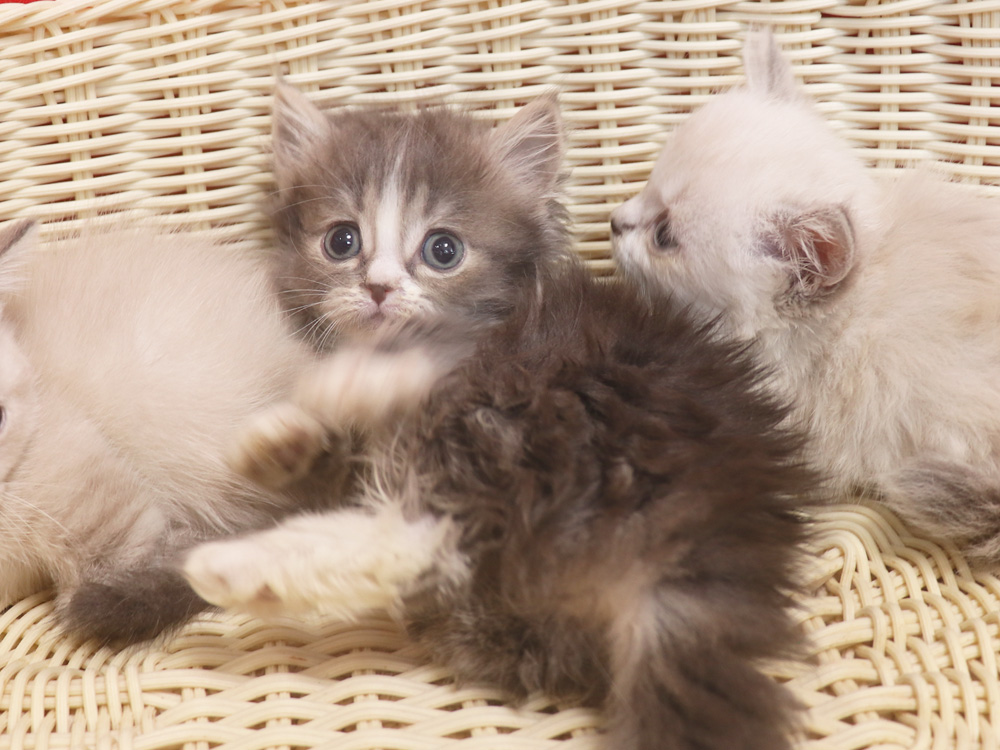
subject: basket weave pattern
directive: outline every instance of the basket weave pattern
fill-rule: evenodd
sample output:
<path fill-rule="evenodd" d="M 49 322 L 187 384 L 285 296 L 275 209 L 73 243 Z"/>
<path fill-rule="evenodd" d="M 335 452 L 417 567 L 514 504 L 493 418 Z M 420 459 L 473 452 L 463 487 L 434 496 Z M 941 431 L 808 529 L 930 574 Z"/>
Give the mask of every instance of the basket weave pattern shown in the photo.
<path fill-rule="evenodd" d="M 45 0 L 25 5 L 0 5 L 0 221 L 21 216 L 63 220 L 46 231 L 56 233 L 120 207 L 143 211 L 165 223 L 200 225 L 234 241 L 268 239 L 268 229 L 258 207 L 269 182 L 267 157 L 270 93 L 277 70 L 323 105 L 453 101 L 498 121 L 548 87 L 558 87 L 571 131 L 569 188 L 578 249 L 597 272 L 608 272 L 609 210 L 639 190 L 668 131 L 714 93 L 742 80 L 739 49 L 748 23 L 772 22 L 808 91 L 837 128 L 880 170 L 925 163 L 990 192 L 1000 187 L 1000 1 L 963 2 L 802 0 L 719 3 L 702 0 L 432 0 L 317 1 L 301 0 Z M 52 629 L 49 603 L 41 595 L 0 614 L 0 748 L 255 749 L 259 748 L 589 750 L 598 748 L 599 715 L 536 699 L 517 709 L 478 685 L 456 688 L 445 671 L 429 663 L 386 619 L 302 628 L 222 615 L 201 617 L 170 640 L 118 654 L 68 642 Z M 881 509 L 860 504 L 832 507 L 818 520 L 822 531 L 812 576 L 817 594 L 802 601 L 802 619 L 815 644 L 815 664 L 773 666 L 805 705 L 800 741 L 809 750 L 880 748 L 998 748 L 1000 731 L 1000 580 L 971 572 L 957 552 L 912 537 Z"/>

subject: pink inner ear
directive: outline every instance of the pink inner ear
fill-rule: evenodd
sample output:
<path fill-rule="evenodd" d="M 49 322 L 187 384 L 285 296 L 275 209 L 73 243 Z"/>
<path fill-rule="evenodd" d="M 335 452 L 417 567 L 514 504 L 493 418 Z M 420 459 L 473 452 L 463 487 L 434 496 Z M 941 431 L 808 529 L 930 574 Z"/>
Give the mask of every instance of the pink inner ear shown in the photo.
<path fill-rule="evenodd" d="M 833 206 L 791 215 L 787 214 L 778 216 L 775 221 L 777 231 L 764 241 L 765 250 L 792 263 L 799 282 L 804 290 L 814 292 L 837 285 L 848 275 L 854 260 L 854 234 L 850 221 L 843 207 Z"/>
<path fill-rule="evenodd" d="M 813 248 L 818 264 L 816 271 L 816 281 L 819 286 L 826 287 L 832 286 L 840 282 L 846 275 L 850 266 L 850 252 L 834 240 L 824 236 L 816 235 L 813 241 Z"/>

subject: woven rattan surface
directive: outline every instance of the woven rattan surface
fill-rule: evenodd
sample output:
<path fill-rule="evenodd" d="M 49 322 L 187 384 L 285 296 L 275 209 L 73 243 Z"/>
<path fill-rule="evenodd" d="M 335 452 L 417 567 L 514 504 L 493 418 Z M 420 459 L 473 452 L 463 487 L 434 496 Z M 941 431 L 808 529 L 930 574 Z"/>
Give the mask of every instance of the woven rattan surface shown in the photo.
<path fill-rule="evenodd" d="M 473 750 L 598 750 L 599 715 L 579 708 L 557 708 L 540 696 L 519 708 L 507 706 L 496 692 L 477 686 L 456 688 L 446 671 L 429 663 L 387 619 L 299 628 L 234 616 L 204 616 L 166 642 L 118 653 L 69 643 L 52 628 L 49 603 L 42 596 L 20 603 L 0 617 L 0 750 L 27 748 L 175 748 L 208 749 L 307 748 L 429 750 L 452 747 Z M 815 664 L 776 664 L 771 671 L 789 684 L 806 708 L 800 741 L 803 750 L 841 750 L 867 748 L 997 748 L 1000 731 L 1000 690 L 997 653 L 1000 642 L 1000 579 L 986 575 L 972 576 L 957 553 L 911 537 L 875 507 L 845 504 L 826 511 L 820 519 L 819 553 L 811 573 L 817 594 L 803 601 L 802 618 L 814 644 Z"/>
<path fill-rule="evenodd" d="M 65 220 L 52 233 L 120 207 L 144 211 L 167 222 L 203 225 L 232 240 L 268 238 L 258 204 L 268 185 L 266 149 L 270 92 L 277 69 L 323 104 L 457 102 L 500 120 L 548 86 L 557 86 L 571 127 L 569 188 L 579 250 L 599 272 L 608 271 L 608 211 L 640 188 L 668 131 L 711 94 L 740 80 L 740 41 L 750 22 L 773 22 L 809 91 L 832 121 L 880 169 L 932 162 L 961 180 L 999 190 L 1000 169 L 1000 0 L 964 2 L 792 0 L 785 2 L 570 0 L 378 0 L 366 3 L 259 0 L 44 0 L 24 5 L 0 5 L 0 220 L 23 216 Z M 58 637 L 43 597 L 21 603 L 0 616 L 0 748 L 215 748 L 462 749 L 596 748 L 597 715 L 536 700 L 516 710 L 482 687 L 456 688 L 385 620 L 304 629 L 224 616 L 200 619 L 170 641 L 129 652 L 94 651 Z M 813 579 L 818 594 L 803 601 L 802 618 L 815 643 L 816 663 L 773 667 L 807 706 L 800 744 L 811 750 L 862 748 L 997 748 L 1000 731 L 1000 580 L 970 573 L 960 555 L 908 535 L 877 508 L 846 504 L 825 512 Z"/>
<path fill-rule="evenodd" d="M 971 2 L 789 0 L 784 2 L 717 3 L 698 0 L 631 2 L 624 0 L 377 0 L 366 3 L 265 0 L 43 0 L 25 5 L 0 5 L 0 219 L 10 216 L 85 217 L 105 208 L 129 206 L 229 230 L 237 238 L 265 233 L 256 205 L 268 181 L 265 147 L 270 93 L 277 69 L 323 104 L 451 101 L 486 110 L 484 116 L 502 118 L 547 87 L 558 86 L 572 128 L 570 193 L 580 252 L 607 270 L 608 212 L 640 188 L 668 130 L 715 91 L 740 80 L 739 45 L 749 22 L 774 22 L 810 91 L 835 121 L 880 168 L 938 160 L 951 173 L 973 183 L 1000 185 L 1000 86 L 1000 4 L 994 0 Z"/>

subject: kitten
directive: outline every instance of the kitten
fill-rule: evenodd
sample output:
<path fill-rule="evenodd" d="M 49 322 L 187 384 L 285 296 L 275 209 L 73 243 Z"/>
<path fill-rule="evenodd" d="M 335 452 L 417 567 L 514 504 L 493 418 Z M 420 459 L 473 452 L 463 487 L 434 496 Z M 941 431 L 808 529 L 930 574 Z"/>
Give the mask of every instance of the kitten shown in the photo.
<path fill-rule="evenodd" d="M 496 129 L 468 114 L 442 108 L 428 108 L 410 114 L 386 110 L 347 109 L 324 113 L 291 86 L 278 84 L 273 109 L 273 169 L 276 188 L 270 205 L 276 238 L 275 271 L 284 301 L 302 334 L 320 350 L 332 347 L 338 339 L 417 315 L 436 313 L 488 321 L 504 316 L 514 289 L 533 273 L 534 249 L 563 244 L 566 230 L 559 189 L 563 142 L 556 97 L 544 96 L 522 109 L 513 119 Z"/>
<path fill-rule="evenodd" d="M 136 227 L 92 234 L 39 248 L 31 222 L 18 222 L 0 236 L 0 607 L 50 585 L 55 588 L 57 618 L 70 632 L 106 644 L 124 644 L 151 637 L 206 607 L 176 571 L 179 551 L 201 539 L 264 526 L 281 513 L 306 502 L 304 491 L 265 492 L 228 468 L 224 454 L 243 419 L 287 394 L 295 376 L 312 362 L 311 350 L 293 338 L 271 288 L 265 264 L 191 234 L 154 234 Z"/>
<path fill-rule="evenodd" d="M 397 612 L 411 634 L 464 680 L 492 682 L 519 697 L 535 690 L 608 707 L 611 749 L 786 749 L 792 703 L 783 689 L 756 670 L 760 660 L 794 653 L 802 638 L 786 609 L 806 530 L 794 509 L 805 502 L 814 478 L 796 462 L 800 440 L 780 426 L 786 412 L 759 389 L 759 373 L 740 347 L 720 342 L 712 331 L 694 325 L 663 296 L 644 297 L 630 282 L 599 282 L 566 253 L 562 261 L 538 269 L 537 283 L 518 289 L 507 318 L 488 327 L 435 329 L 422 340 L 418 324 L 401 341 L 383 331 L 372 339 L 343 346 L 301 384 L 293 399 L 256 418 L 244 436 L 243 467 L 264 463 L 269 481 L 281 483 L 268 454 L 302 449 L 301 433 L 286 425 L 317 425 L 335 433 L 352 424 L 366 428 L 370 474 L 348 509 L 291 518 L 272 530 L 194 548 L 184 566 L 193 587 L 211 603 L 266 615 L 315 611 L 347 619 L 373 607 Z"/>
<path fill-rule="evenodd" d="M 1000 203 L 915 172 L 902 172 L 887 180 L 870 173 L 795 88 L 792 72 L 770 33 L 750 33 L 745 50 L 747 85 L 710 101 L 672 135 L 642 192 L 613 212 L 614 255 L 623 270 L 655 291 L 665 289 L 706 319 L 717 320 L 723 332 L 755 341 L 755 352 L 773 373 L 772 384 L 794 403 L 794 417 L 811 433 L 812 459 L 833 476 L 832 489 L 842 493 L 859 489 L 880 494 L 892 508 L 919 528 L 962 544 L 971 561 L 994 566 L 1000 561 L 1000 241 Z"/>

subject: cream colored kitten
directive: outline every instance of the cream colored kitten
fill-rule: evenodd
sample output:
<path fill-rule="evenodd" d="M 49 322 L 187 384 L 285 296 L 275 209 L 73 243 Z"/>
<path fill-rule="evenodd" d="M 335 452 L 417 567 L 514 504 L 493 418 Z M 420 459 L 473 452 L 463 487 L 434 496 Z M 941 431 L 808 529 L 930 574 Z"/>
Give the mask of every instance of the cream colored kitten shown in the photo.
<path fill-rule="evenodd" d="M 150 637 L 206 606 L 189 588 L 174 567 L 179 552 L 197 541 L 265 525 L 289 506 L 305 504 L 300 492 L 267 493 L 229 469 L 224 455 L 238 427 L 249 414 L 286 395 L 294 377 L 313 360 L 308 348 L 292 338 L 263 266 L 241 250 L 218 245 L 198 235 L 121 229 L 39 247 L 30 224 L 21 222 L 0 235 L 0 607 L 48 585 L 56 589 L 59 620 L 70 630 L 105 643 L 123 643 Z"/>
<path fill-rule="evenodd" d="M 627 274 L 670 293 L 708 319 L 718 319 L 723 332 L 755 340 L 758 355 L 773 371 L 772 383 L 796 404 L 795 416 L 807 425 L 813 441 L 812 456 L 841 493 L 861 489 L 877 493 L 914 525 L 962 544 L 972 560 L 991 565 L 1000 561 L 1000 203 L 918 173 L 904 172 L 884 180 L 867 171 L 848 145 L 835 136 L 807 99 L 796 91 L 790 67 L 769 32 L 750 33 L 744 53 L 748 84 L 708 103 L 672 135 L 642 192 L 617 209 L 612 216 L 615 258 Z"/>

